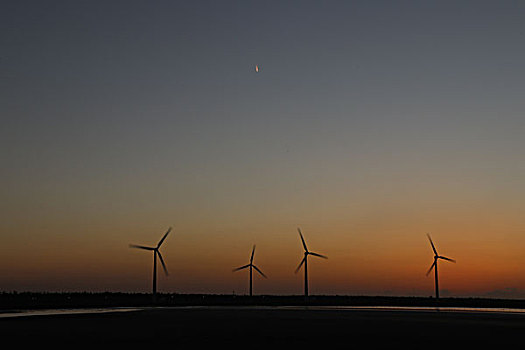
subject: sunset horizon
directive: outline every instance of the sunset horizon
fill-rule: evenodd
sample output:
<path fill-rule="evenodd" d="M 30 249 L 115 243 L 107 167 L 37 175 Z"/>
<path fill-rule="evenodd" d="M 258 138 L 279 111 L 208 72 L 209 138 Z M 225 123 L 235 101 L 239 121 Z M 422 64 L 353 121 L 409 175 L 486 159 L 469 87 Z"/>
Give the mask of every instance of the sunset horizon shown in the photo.
<path fill-rule="evenodd" d="M 307 260 L 310 295 L 434 296 L 434 277 L 425 275 L 435 257 L 426 235 L 430 234 L 439 252 L 458 263 L 439 262 L 439 286 L 442 297 L 477 297 L 525 299 L 525 187 L 524 136 L 525 5 L 514 1 L 402 2 L 285 2 L 122 2 L 7 1 L 0 12 L 0 154 L 2 159 L 0 217 L 0 292 L 152 292 L 152 254 L 129 248 L 129 243 L 154 247 L 169 227 L 174 227 L 161 249 L 170 276 L 158 264 L 158 293 L 248 294 L 248 271 L 231 272 L 249 261 L 252 247 L 257 245 L 256 264 L 269 277 L 252 276 L 255 295 L 302 295 L 304 286 L 303 272 L 293 273 L 304 256 L 298 226 L 312 250 L 329 258 Z"/>

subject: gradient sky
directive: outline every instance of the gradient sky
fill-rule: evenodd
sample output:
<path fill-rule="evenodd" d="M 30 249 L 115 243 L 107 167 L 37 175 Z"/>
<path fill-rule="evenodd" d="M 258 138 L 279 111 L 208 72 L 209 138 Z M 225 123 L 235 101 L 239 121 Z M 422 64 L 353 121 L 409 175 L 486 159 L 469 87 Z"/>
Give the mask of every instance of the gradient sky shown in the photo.
<path fill-rule="evenodd" d="M 254 280 L 254 293 L 302 294 L 302 275 L 293 273 L 303 254 L 296 228 L 300 225 L 311 250 L 328 255 L 330 260 L 313 259 L 309 265 L 311 294 L 432 295 L 434 279 L 424 276 L 433 259 L 425 233 L 430 232 L 440 253 L 457 259 L 458 264 L 440 263 L 440 282 L 443 295 L 525 297 L 525 160 L 525 3 L 516 1 L 11 1 L 2 1 L 0 8 L 0 291 L 150 291 L 152 254 L 127 248 L 129 243 L 154 245 L 170 225 L 174 229 L 162 248 L 171 276 L 159 278 L 159 292 L 247 293 L 248 272 L 231 273 L 231 269 L 248 263 L 252 244 L 257 244 L 255 263 L 271 278 Z"/>

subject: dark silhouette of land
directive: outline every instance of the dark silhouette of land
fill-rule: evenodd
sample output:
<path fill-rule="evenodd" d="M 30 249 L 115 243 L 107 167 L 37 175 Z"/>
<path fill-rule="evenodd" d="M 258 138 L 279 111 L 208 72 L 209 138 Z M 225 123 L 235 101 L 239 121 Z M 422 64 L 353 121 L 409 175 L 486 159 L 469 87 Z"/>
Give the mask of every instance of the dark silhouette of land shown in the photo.
<path fill-rule="evenodd" d="M 156 302 L 152 302 L 152 295 L 144 293 L 55 293 L 5 292 L 0 294 L 0 310 L 16 310 L 39 309 L 68 308 L 117 307 L 182 306 L 321 306 L 425 306 L 491 308 L 525 308 L 525 300 L 517 299 L 461 298 L 441 298 L 437 300 L 432 297 L 400 297 L 378 296 L 310 296 L 307 300 L 301 295 L 289 296 L 267 295 L 250 296 L 244 295 L 196 294 L 180 294 L 158 293 Z"/>

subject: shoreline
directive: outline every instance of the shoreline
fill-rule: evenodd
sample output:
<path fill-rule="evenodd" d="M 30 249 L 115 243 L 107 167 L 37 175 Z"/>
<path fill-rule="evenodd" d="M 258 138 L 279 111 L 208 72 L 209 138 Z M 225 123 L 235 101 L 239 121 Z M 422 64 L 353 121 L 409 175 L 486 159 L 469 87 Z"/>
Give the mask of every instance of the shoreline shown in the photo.
<path fill-rule="evenodd" d="M 67 293 L 35 293 L 31 292 L 9 293 L 0 293 L 0 312 L 8 310 L 76 309 L 89 308 L 129 307 L 172 306 L 310 306 L 359 307 L 448 307 L 518 309 L 525 309 L 525 299 L 504 299 L 452 297 L 436 299 L 432 297 L 374 296 L 346 296 L 314 295 L 307 298 L 303 296 L 294 295 L 290 296 L 266 295 L 251 296 L 237 295 L 203 294 L 185 294 L 159 293 L 154 303 L 151 294 L 141 293 L 91 293 L 87 292 Z"/>

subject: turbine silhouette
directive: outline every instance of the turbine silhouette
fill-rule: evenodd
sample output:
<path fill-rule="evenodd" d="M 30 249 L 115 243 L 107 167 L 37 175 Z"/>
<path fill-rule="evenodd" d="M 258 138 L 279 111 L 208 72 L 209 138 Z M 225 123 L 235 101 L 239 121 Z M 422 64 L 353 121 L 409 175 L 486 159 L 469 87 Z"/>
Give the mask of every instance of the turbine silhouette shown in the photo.
<path fill-rule="evenodd" d="M 241 267 L 234 269 L 233 268 L 233 272 L 248 268 L 250 269 L 250 281 L 249 292 L 250 298 L 252 295 L 252 290 L 253 292 L 252 283 L 253 276 L 252 270 L 253 268 L 260 274 L 265 278 L 267 278 L 267 277 L 258 267 L 253 264 L 254 255 L 256 246 L 254 244 L 252 251 L 250 259 L 250 263 Z"/>
<path fill-rule="evenodd" d="M 308 249 L 304 239 L 301 231 L 299 227 L 298 230 L 303 245 L 304 251 L 304 256 L 299 265 L 295 271 L 296 274 L 300 269 L 303 264 L 304 264 L 304 273 L 305 271 L 304 280 L 304 290 L 305 298 L 308 297 L 308 271 L 307 266 L 308 260 L 308 256 L 311 255 L 322 258 L 327 259 L 329 258 L 325 256 L 317 253 L 311 252 Z"/>
<path fill-rule="evenodd" d="M 157 257 L 159 258 L 164 271 L 167 277 L 168 272 L 164 261 L 159 249 L 166 238 L 170 232 L 172 228 L 170 227 L 158 243 L 156 247 L 151 247 L 139 245 L 130 244 L 129 247 L 134 248 L 146 250 L 154 252 L 153 273 L 153 289 L 152 291 L 154 301 L 156 297 L 157 288 L 156 286 L 157 276 Z"/>
<path fill-rule="evenodd" d="M 444 256 L 440 256 L 437 251 L 429 234 L 427 232 L 427 236 L 429 240 L 433 250 L 434 254 L 434 261 L 429 269 L 426 274 L 426 276 L 428 276 L 432 270 L 433 269 L 434 269 L 435 277 L 435 288 L 436 300 L 440 299 L 439 298 L 439 293 L 438 272 L 438 267 L 437 263 L 439 259 L 450 261 L 456 264 L 455 260 Z"/>

